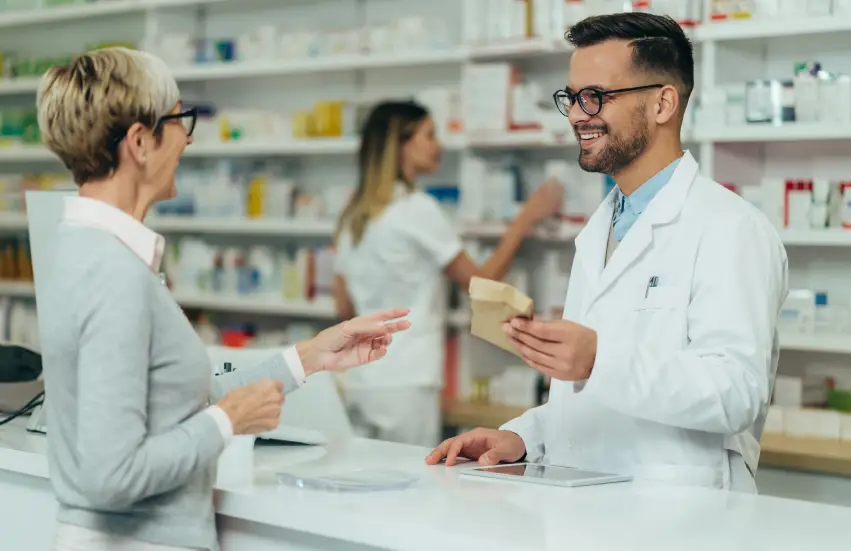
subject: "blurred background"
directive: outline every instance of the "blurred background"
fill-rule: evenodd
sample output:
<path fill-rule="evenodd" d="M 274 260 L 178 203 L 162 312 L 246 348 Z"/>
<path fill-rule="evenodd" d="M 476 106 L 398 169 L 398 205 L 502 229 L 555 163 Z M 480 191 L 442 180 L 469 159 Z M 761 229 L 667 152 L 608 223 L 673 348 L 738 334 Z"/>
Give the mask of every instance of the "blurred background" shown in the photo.
<path fill-rule="evenodd" d="M 331 295 L 334 232 L 338 217 L 357 181 L 356 162 L 360 124 L 371 105 L 380 100 L 413 98 L 429 108 L 444 150 L 440 170 L 421 183 L 456 223 L 472 255 L 486 259 L 528 193 L 550 175 L 568 182 L 561 216 L 527 239 L 506 280 L 533 297 L 539 316 L 560 317 L 573 254 L 573 239 L 613 183 L 602 176 L 580 172 L 572 130 L 553 105 L 552 92 L 565 86 L 571 57 L 563 37 L 566 27 L 588 15 L 628 10 L 664 13 L 678 20 L 694 42 L 697 82 L 684 127 L 684 144 L 700 162 L 703 171 L 764 211 L 782 234 L 790 259 L 791 292 L 780 318 L 783 352 L 758 475 L 761 492 L 851 505 L 851 145 L 851 0 L 221 0 L 0 0 L 0 340 L 39 347 L 24 199 L 25 190 L 75 188 L 59 162 L 41 144 L 33 105 L 39 77 L 47 68 L 89 49 L 116 44 L 151 51 L 171 65 L 186 104 L 200 108 L 201 117 L 178 173 L 179 196 L 152 211 L 146 223 L 168 238 L 165 269 L 169 285 L 206 343 L 235 347 L 276 347 L 308 338 L 337 319 Z M 546 400 L 548 382 L 507 354 L 469 335 L 469 306 L 464 293 L 447 284 L 445 294 L 445 353 L 442 421 L 446 435 L 473 426 L 495 426 Z"/>

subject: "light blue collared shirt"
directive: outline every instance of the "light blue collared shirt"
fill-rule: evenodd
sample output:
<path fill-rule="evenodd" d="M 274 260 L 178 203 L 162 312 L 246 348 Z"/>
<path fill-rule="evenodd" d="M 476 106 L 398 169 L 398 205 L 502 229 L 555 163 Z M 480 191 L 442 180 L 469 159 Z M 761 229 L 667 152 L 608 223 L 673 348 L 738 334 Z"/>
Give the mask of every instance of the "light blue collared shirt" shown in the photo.
<path fill-rule="evenodd" d="M 618 188 L 616 208 L 613 219 L 613 236 L 617 242 L 622 241 L 628 231 L 658 192 L 667 184 L 674 172 L 681 158 L 678 158 L 639 187 L 628 198 Z"/>

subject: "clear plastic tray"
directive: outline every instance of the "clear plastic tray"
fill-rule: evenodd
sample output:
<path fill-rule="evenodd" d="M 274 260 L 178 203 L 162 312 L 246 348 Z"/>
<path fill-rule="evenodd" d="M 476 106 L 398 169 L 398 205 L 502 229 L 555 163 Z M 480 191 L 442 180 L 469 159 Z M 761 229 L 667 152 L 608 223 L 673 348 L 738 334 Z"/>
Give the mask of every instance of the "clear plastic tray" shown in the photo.
<path fill-rule="evenodd" d="M 279 484 L 293 487 L 334 492 L 370 492 L 406 489 L 414 484 L 420 479 L 416 476 L 402 471 L 384 470 L 372 470 L 364 469 L 345 472 L 324 476 L 306 476 L 281 472 L 277 473 L 277 479 Z"/>

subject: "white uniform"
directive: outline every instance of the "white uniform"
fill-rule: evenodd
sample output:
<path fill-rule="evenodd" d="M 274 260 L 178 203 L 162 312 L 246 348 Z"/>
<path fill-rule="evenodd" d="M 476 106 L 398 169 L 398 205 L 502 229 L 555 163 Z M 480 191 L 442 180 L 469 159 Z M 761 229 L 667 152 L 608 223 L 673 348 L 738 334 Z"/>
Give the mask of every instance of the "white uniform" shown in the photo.
<path fill-rule="evenodd" d="M 576 240 L 576 250 L 563 317 L 597 330 L 598 340 L 596 360 L 590 378 L 580 383 L 553 381 L 548 404 L 533 409 L 502 427 L 520 434 L 526 444 L 529 459 L 685 484 L 755 492 L 752 473 L 756 471 L 764 422 L 776 372 L 779 350 L 775 321 L 788 291 L 787 254 L 775 230 L 758 210 L 717 183 L 699 175 L 696 160 L 686 152 L 667 186 L 660 190 L 605 263 L 615 192 L 602 204 Z"/>
<path fill-rule="evenodd" d="M 443 385 L 445 296 L 444 269 L 463 250 L 460 238 L 435 199 L 421 191 L 408 192 L 400 183 L 392 202 L 378 217 L 369 223 L 360 243 L 354 245 L 348 229 L 341 234 L 338 245 L 336 270 L 345 280 L 356 314 L 362 315 L 388 308 L 408 306 L 411 329 L 396 335 L 385 359 L 345 373 L 343 380 L 346 398 L 355 426 L 367 431 L 375 438 L 425 446 L 434 446 L 440 441 L 440 393 Z"/>

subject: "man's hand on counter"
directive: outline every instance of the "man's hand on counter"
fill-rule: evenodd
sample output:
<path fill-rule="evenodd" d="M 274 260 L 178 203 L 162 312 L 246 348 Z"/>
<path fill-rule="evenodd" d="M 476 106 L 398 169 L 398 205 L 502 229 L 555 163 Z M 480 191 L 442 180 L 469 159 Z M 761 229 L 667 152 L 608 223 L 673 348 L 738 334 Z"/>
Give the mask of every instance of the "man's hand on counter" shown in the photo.
<path fill-rule="evenodd" d="M 381 311 L 373 314 L 353 318 L 322 331 L 315 338 L 295 345 L 307 376 L 320 371 L 341 371 L 375 361 L 384 357 L 395 333 L 408 329 L 411 325 L 408 320 L 399 320 L 410 312 L 406 307 Z"/>
<path fill-rule="evenodd" d="M 526 452 L 525 445 L 521 437 L 514 432 L 491 429 L 479 428 L 474 430 L 446 440 L 437 447 L 426 459 L 426 463 L 430 465 L 437 465 L 442 459 L 446 458 L 446 466 L 452 466 L 456 464 L 459 457 L 477 460 L 480 465 L 484 466 L 495 465 L 501 462 L 515 462 L 521 459 Z"/>

